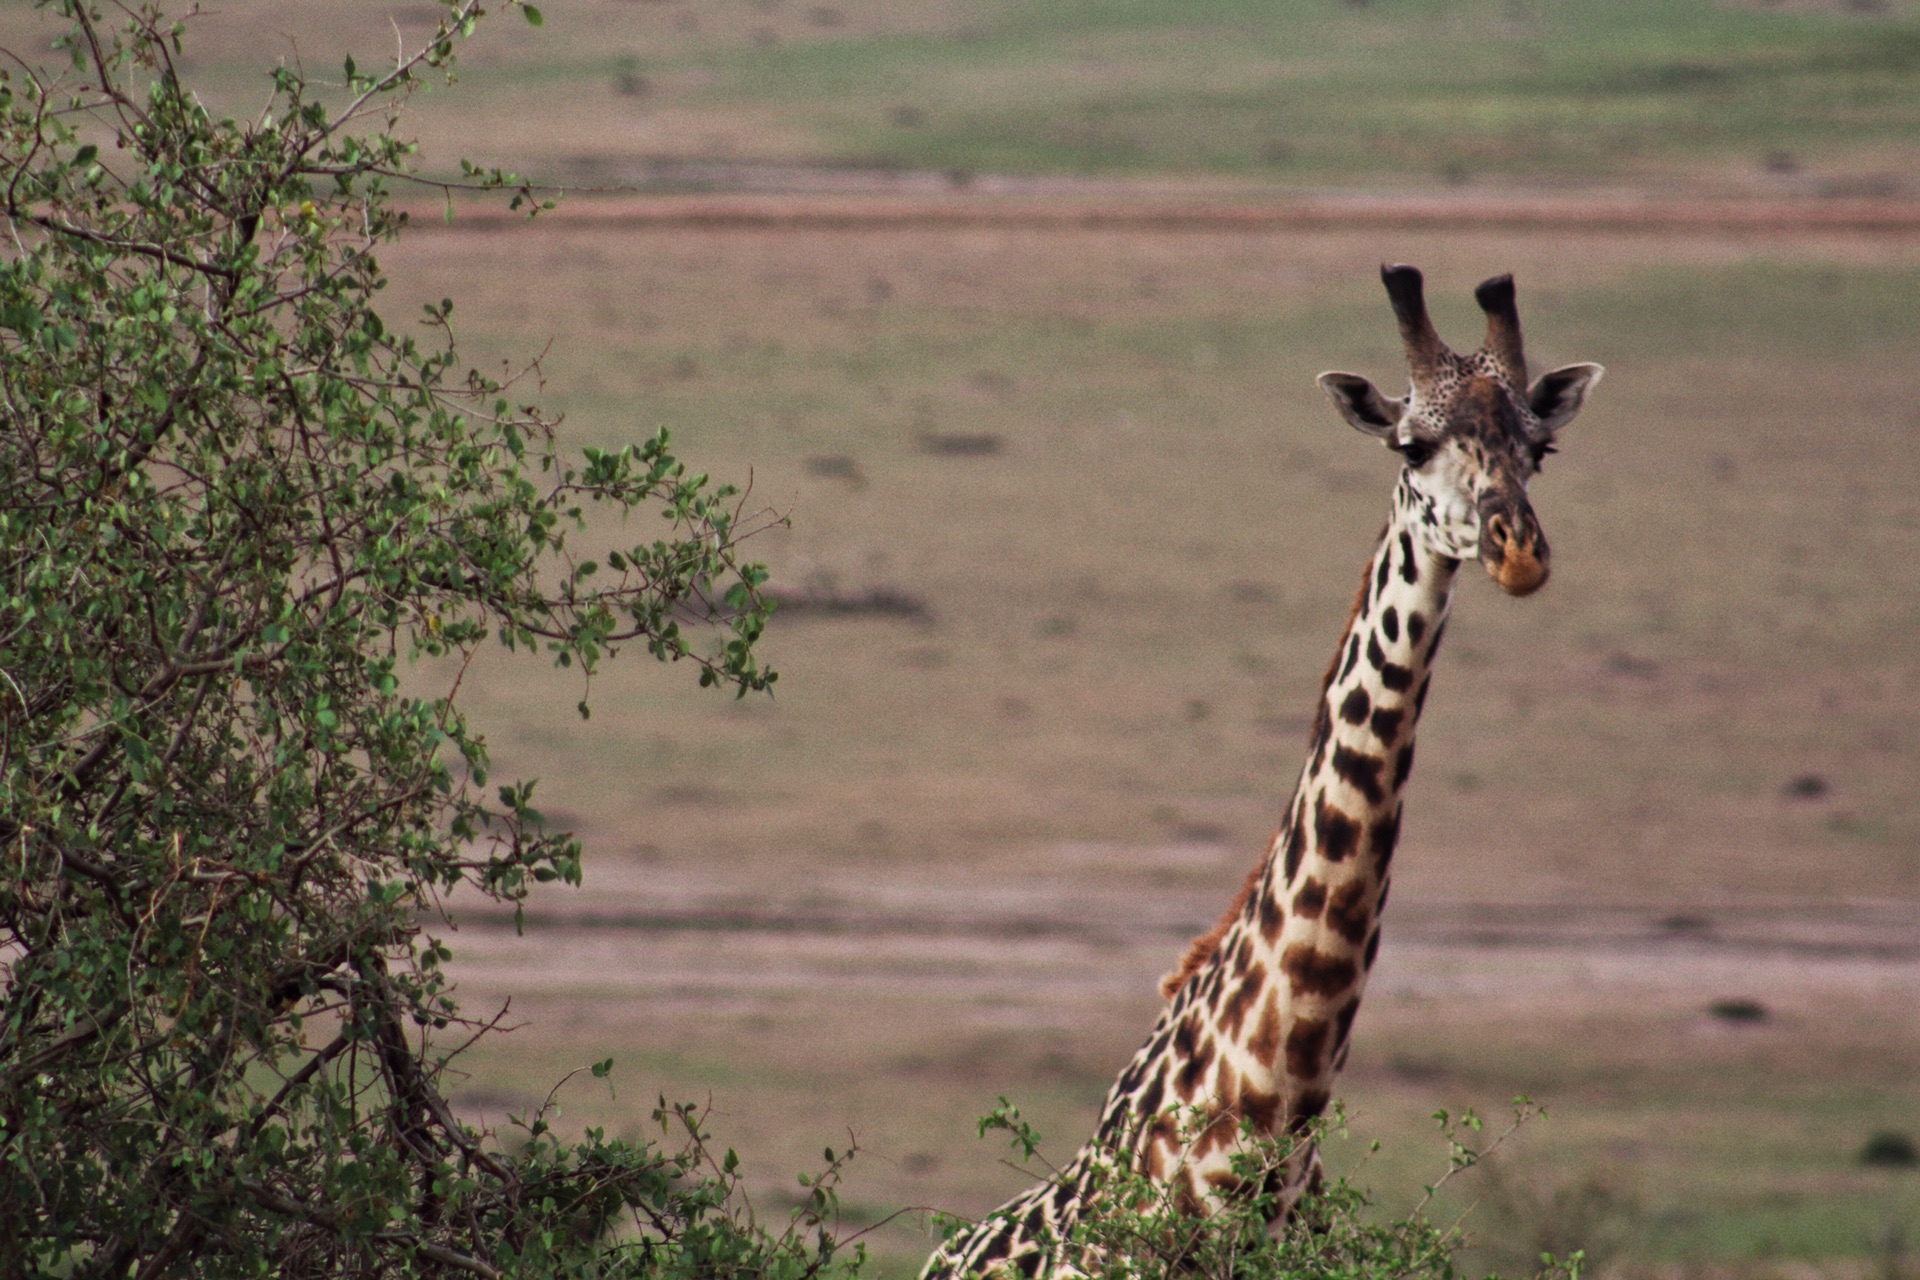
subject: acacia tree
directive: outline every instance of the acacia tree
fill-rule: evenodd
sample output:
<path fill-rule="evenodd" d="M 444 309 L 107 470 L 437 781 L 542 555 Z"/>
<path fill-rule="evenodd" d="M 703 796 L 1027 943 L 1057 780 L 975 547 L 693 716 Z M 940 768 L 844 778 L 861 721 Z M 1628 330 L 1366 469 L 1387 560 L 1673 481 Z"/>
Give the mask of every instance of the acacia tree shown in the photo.
<path fill-rule="evenodd" d="M 514 901 L 536 880 L 578 880 L 580 844 L 541 827 L 526 784 L 489 785 L 487 753 L 451 696 L 413 697 L 400 682 L 409 661 L 498 643 L 587 669 L 631 644 L 745 695 L 774 681 L 756 656 L 764 570 L 741 558 L 742 497 L 677 462 L 665 436 L 568 461 L 542 413 L 456 361 L 449 302 L 401 325 L 378 313 L 379 249 L 406 225 L 389 196 L 412 150 L 395 134 L 398 105 L 423 78 L 445 72 L 482 13 L 478 0 L 454 0 L 420 50 L 320 89 L 284 65 L 272 71 L 269 105 L 251 120 L 216 118 L 191 93 L 175 66 L 184 32 L 152 3 L 40 0 L 65 20 L 67 68 L 51 73 L 16 60 L 0 74 L 0 208 L 9 238 L 0 271 L 0 1276 L 607 1274 L 740 1271 L 801 1277 L 830 1263 L 829 1184 L 782 1238 L 744 1226 L 727 1200 L 729 1168 L 706 1168 L 697 1136 L 670 1151 L 603 1139 L 564 1144 L 535 1116 L 511 1148 L 460 1123 L 441 1090 L 450 1048 L 471 1036 L 442 979 L 447 950 L 422 929 L 423 913 L 455 885 Z M 593 512 L 653 517 L 660 533 L 590 555 L 582 544 Z"/>

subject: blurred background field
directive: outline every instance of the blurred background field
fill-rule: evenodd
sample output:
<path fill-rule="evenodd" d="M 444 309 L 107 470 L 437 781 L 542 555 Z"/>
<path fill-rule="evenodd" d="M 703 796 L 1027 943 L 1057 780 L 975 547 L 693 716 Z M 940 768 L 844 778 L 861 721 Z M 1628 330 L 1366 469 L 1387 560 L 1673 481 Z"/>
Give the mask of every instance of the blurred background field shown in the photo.
<path fill-rule="evenodd" d="M 1045 228 L 1028 220 L 729 227 L 582 219 L 591 191 L 531 226 L 429 216 L 389 254 L 395 320 L 446 296 L 469 359 L 518 366 L 534 355 L 570 445 L 614 445 L 669 426 L 683 454 L 792 521 L 757 543 L 788 603 L 767 640 L 778 696 L 732 703 L 634 655 L 594 679 L 585 723 L 580 677 L 485 653 L 462 687 L 505 775 L 538 776 L 541 807 L 588 841 L 586 887 L 538 897 L 525 935 L 454 905 L 456 966 L 470 1005 L 519 1025 L 474 1052 L 462 1105 L 485 1124 L 535 1105 L 567 1070 L 614 1055 L 617 1096 L 579 1079 L 560 1092 L 568 1121 L 642 1130 L 655 1097 L 710 1099 L 715 1132 L 742 1150 L 763 1207 L 778 1215 L 824 1146 L 860 1145 L 847 1187 L 855 1222 L 922 1205 L 978 1213 L 1024 1184 L 972 1121 L 1008 1094 L 1066 1157 L 1156 1012 L 1155 979 L 1231 897 L 1288 799 L 1321 675 L 1385 508 L 1394 459 L 1340 423 L 1312 381 L 1330 367 L 1396 382 L 1404 364 L 1375 271 L 1383 259 L 1421 264 L 1443 335 L 1476 342 L 1475 282 L 1514 271 L 1535 366 L 1597 359 L 1609 374 L 1533 491 L 1556 556 L 1550 587 L 1524 602 L 1465 580 L 1421 739 L 1382 957 L 1342 1088 L 1354 1135 L 1329 1154 L 1399 1208 L 1445 1165 L 1429 1113 L 1531 1095 L 1550 1109 L 1447 1202 L 1486 1264 L 1524 1271 L 1538 1248 L 1588 1244 L 1613 1267 L 1714 1274 L 1920 1275 L 1920 1170 L 1898 1145 L 1920 1136 L 1920 404 L 1920 231 L 1701 226 L 1668 230 L 1503 223 L 1503 199 L 1772 200 L 1803 211 L 1866 197 L 1898 213 L 1920 198 L 1920 5 L 1887 1 L 1743 3 L 995 3 L 846 0 L 553 0 L 538 31 L 502 12 L 410 118 L 431 173 L 464 156 L 552 181 L 650 194 L 749 192 L 776 201 L 913 196 L 949 209 L 1091 198 L 1117 209 L 1281 202 L 1306 194 L 1460 198 L 1451 226 Z M 437 5 L 235 0 L 190 22 L 185 66 L 222 110 L 264 100 L 263 65 L 297 55 L 311 73 L 424 34 Z M 923 1214 L 875 1232 L 887 1276 L 909 1273 L 928 1246 Z M 21 3 L 0 8 L 0 45 L 44 49 L 43 19 Z"/>
<path fill-rule="evenodd" d="M 1550 1196 L 1594 1193 L 1638 1259 L 1701 1264 L 1898 1257 L 1920 1201 L 1920 1171 L 1859 1162 L 1874 1134 L 1915 1132 L 1920 1029 L 1916 751 L 1916 412 L 1906 404 L 1920 302 L 1913 240 L 1458 232 L 1248 235 L 1001 231 L 619 233 L 423 235 L 402 255 L 407 276 L 465 297 L 469 338 L 490 345 L 530 329 L 555 338 L 542 367 L 583 443 L 664 422 L 794 522 L 762 546 L 799 608 L 776 620 L 769 646 L 784 675 L 772 702 L 720 703 L 638 665 L 596 679 L 590 723 L 566 715 L 579 681 L 484 660 L 468 693 L 508 765 L 540 776 L 547 806 L 594 842 L 586 891 L 548 897 L 525 942 L 467 928 L 456 941 L 477 993 L 513 994 L 529 1028 L 482 1051 L 482 1091 L 621 1048 L 627 1103 L 579 1099 L 595 1118 L 632 1117 L 655 1090 L 712 1098 L 718 1130 L 750 1153 L 772 1188 L 850 1130 L 870 1152 L 849 1185 L 866 1216 L 909 1202 L 980 1211 L 1022 1184 L 970 1125 L 1002 1093 L 1020 1101 L 1066 1154 L 1155 1012 L 1154 979 L 1228 898 L 1285 804 L 1319 678 L 1384 508 L 1393 460 L 1337 421 L 1310 379 L 1329 366 L 1393 378 L 1401 356 L 1372 272 L 1382 257 L 1426 264 L 1443 332 L 1472 339 L 1471 283 L 1498 266 L 1519 274 L 1537 362 L 1603 358 L 1609 379 L 1534 489 L 1556 551 L 1555 581 L 1526 602 L 1465 581 L 1420 749 L 1382 961 L 1343 1087 L 1357 1137 L 1341 1153 L 1392 1203 L 1441 1172 L 1429 1112 L 1532 1095 L 1552 1110 L 1509 1151 L 1535 1225 L 1569 1216 Z M 1466 1228 L 1497 1248 L 1525 1233 L 1482 1204 Z M 926 1240 L 911 1223 L 882 1238 L 904 1270 Z M 531 242 L 528 273 L 471 274 Z"/>
<path fill-rule="evenodd" d="M 1089 0 L 1040 5 L 991 0 L 555 0 L 541 29 L 499 20 L 461 58 L 463 85 L 426 103 L 414 119 L 430 168 L 450 174 L 461 155 L 571 183 L 830 182 L 831 172 L 936 173 L 957 184 L 1002 178 L 1148 179 L 1170 185 L 1553 189 L 1656 185 L 1664 192 L 1914 195 L 1920 147 L 1920 7 L 1908 0 L 1386 0 Z M 237 111 L 264 99 L 263 62 L 285 56 L 324 78 L 349 48 L 366 65 L 427 34 L 441 8 L 431 0 L 230 0 L 194 20 L 183 65 L 217 102 Z M 10 49 L 30 45 L 44 26 L 20 0 L 4 16 Z"/>

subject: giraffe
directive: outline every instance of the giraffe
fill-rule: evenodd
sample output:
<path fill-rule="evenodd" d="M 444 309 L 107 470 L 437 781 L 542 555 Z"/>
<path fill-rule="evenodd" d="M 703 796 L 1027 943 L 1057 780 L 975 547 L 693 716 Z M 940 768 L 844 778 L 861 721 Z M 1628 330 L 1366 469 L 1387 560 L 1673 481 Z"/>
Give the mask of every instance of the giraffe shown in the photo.
<path fill-rule="evenodd" d="M 921 1280 L 957 1280 L 970 1275 L 1066 1276 L 1081 1273 L 1080 1260 L 1043 1247 L 1041 1240 L 1065 1241 L 1106 1170 L 1121 1162 L 1166 1189 L 1182 1211 L 1203 1215 L 1241 1187 L 1231 1166 L 1244 1130 L 1300 1138 L 1274 1180 L 1278 1221 L 1318 1179 L 1318 1155 L 1303 1135 L 1328 1104 L 1368 973 L 1374 964 L 1415 739 L 1460 562 L 1475 556 L 1503 591 L 1521 597 L 1540 589 L 1548 577 L 1548 548 L 1525 487 L 1604 371 L 1594 363 L 1571 364 L 1528 382 L 1512 277 L 1494 276 L 1474 292 L 1489 324 L 1483 346 L 1470 355 L 1455 354 L 1439 338 L 1425 308 L 1422 273 L 1409 265 L 1382 265 L 1381 274 L 1406 350 L 1412 390 L 1392 399 L 1359 374 L 1327 371 L 1317 380 L 1347 423 L 1401 456 L 1389 520 L 1369 564 L 1324 684 L 1304 766 L 1278 832 L 1217 926 L 1195 941 L 1161 988 L 1167 1002 L 1152 1033 L 1110 1088 L 1094 1136 L 1059 1173 L 948 1240 L 927 1263 Z"/>

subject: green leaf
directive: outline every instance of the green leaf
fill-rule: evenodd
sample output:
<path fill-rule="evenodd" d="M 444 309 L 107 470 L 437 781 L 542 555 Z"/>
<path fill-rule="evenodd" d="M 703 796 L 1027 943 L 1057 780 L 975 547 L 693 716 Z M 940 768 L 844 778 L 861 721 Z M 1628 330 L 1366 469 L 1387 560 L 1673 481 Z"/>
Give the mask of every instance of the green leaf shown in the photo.
<path fill-rule="evenodd" d="M 531 4 L 522 4 L 522 11 L 528 23 L 536 28 L 544 25 L 544 16 L 538 8 Z"/>

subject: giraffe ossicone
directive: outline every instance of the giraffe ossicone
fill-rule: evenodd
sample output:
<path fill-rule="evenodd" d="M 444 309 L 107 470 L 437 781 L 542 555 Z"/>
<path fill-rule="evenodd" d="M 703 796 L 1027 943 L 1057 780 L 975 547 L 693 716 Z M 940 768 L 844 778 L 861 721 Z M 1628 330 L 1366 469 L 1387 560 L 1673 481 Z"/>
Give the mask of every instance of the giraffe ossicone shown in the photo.
<path fill-rule="evenodd" d="M 1369 564 L 1324 683 L 1305 764 L 1278 831 L 1227 912 L 1163 982 L 1167 1003 L 1152 1032 L 1109 1090 L 1095 1135 L 1058 1174 L 951 1237 L 929 1260 L 921 1280 L 1013 1274 L 1029 1277 L 1084 1273 L 1086 1260 L 1064 1255 L 1063 1245 L 1114 1167 L 1126 1167 L 1171 1191 L 1172 1203 L 1200 1215 L 1245 1189 L 1234 1167 L 1246 1131 L 1299 1139 L 1283 1167 L 1272 1171 L 1278 1216 L 1287 1216 L 1318 1176 L 1318 1155 L 1304 1135 L 1329 1103 L 1368 974 L 1374 964 L 1416 734 L 1461 562 L 1477 558 L 1501 589 L 1520 597 L 1539 589 L 1549 574 L 1548 545 L 1527 494 L 1528 483 L 1604 371 L 1596 364 L 1567 364 L 1529 382 L 1512 278 L 1494 276 L 1475 291 L 1489 324 L 1481 348 L 1463 356 L 1444 345 L 1427 314 L 1419 270 L 1388 264 L 1380 270 L 1405 345 L 1411 385 L 1405 397 L 1388 397 L 1361 375 L 1328 371 L 1318 381 L 1348 423 L 1401 455 L 1389 521 Z"/>

